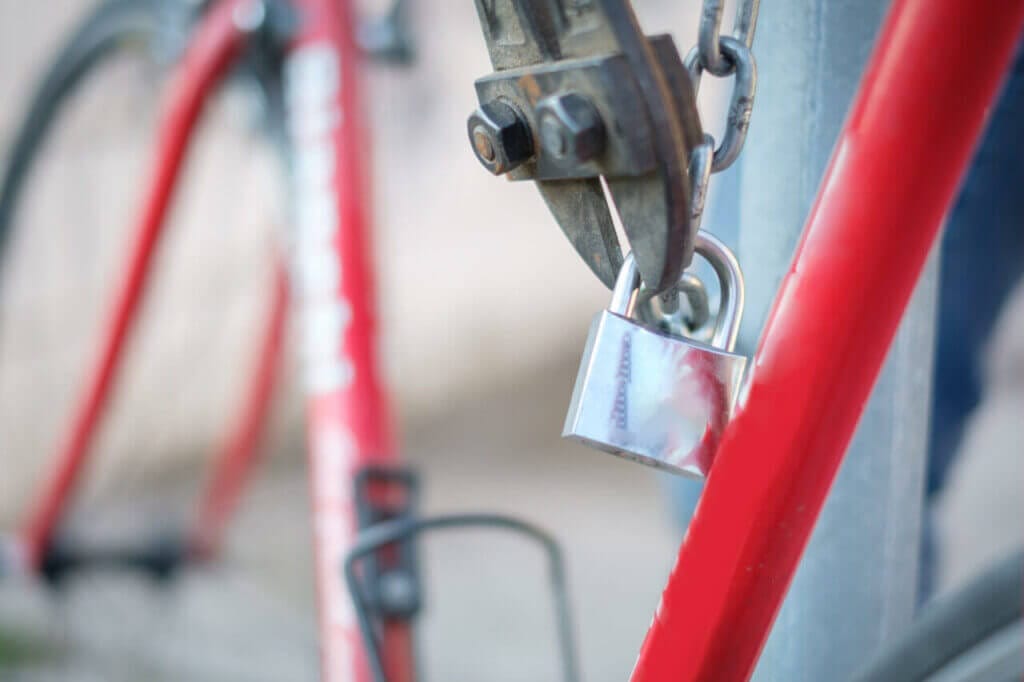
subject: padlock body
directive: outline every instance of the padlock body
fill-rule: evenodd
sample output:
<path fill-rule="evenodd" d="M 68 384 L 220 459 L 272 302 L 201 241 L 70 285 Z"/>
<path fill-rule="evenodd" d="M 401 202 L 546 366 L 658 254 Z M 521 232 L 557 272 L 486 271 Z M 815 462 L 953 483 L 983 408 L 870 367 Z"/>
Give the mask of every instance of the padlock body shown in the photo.
<path fill-rule="evenodd" d="M 696 478 L 703 478 L 710 468 L 723 431 L 733 412 L 747 358 L 693 340 L 667 335 L 605 309 L 597 315 L 592 323 L 562 435 L 604 451 L 662 469 Z"/>

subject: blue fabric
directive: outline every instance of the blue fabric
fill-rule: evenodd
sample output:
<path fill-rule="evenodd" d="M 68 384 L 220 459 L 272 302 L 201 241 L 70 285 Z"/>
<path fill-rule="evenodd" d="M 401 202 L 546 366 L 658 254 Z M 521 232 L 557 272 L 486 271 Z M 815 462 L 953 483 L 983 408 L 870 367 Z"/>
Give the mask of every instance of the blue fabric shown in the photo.
<path fill-rule="evenodd" d="M 948 221 L 942 247 L 938 319 L 928 465 L 925 491 L 929 507 L 942 489 L 957 454 L 967 419 L 982 398 L 982 360 L 984 348 L 1009 293 L 1024 273 L 1024 45 L 1013 66 Z M 934 581 L 934 566 L 938 550 L 930 512 L 924 526 L 921 585 L 922 600 L 930 594 Z"/>

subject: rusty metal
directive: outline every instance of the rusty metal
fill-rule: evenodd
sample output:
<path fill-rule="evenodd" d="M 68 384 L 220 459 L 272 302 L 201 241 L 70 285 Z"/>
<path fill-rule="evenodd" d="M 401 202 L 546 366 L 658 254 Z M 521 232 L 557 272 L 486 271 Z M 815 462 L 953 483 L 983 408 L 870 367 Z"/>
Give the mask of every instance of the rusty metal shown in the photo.
<path fill-rule="evenodd" d="M 536 142 L 537 152 L 531 163 L 509 177 L 515 180 L 562 180 L 572 178 L 597 178 L 601 176 L 640 175 L 654 170 L 656 164 L 654 147 L 648 128 L 637 106 L 642 94 L 632 78 L 629 64 L 620 54 L 583 60 L 574 60 L 571 66 L 557 64 L 502 71 L 480 79 L 475 84 L 482 105 L 469 119 L 474 120 L 484 110 L 495 105 L 512 106 L 518 110 Z M 564 99 L 584 100 L 591 109 L 590 115 L 599 118 L 606 133 L 602 153 L 570 164 L 560 154 L 544 153 L 541 137 L 541 119 Z"/>
<path fill-rule="evenodd" d="M 658 293 L 673 287 L 692 258 L 696 230 L 692 229 L 688 168 L 691 151 L 704 140 L 690 77 L 670 36 L 645 37 L 628 0 L 476 0 L 477 10 L 495 73 L 475 82 L 481 108 L 471 116 L 470 138 L 479 160 L 492 170 L 487 136 L 473 137 L 474 126 L 486 109 L 503 104 L 521 113 L 532 138 L 531 156 L 504 171 L 511 180 L 534 180 L 553 214 L 574 247 L 600 279 L 611 288 L 622 262 L 622 252 L 615 234 L 609 204 L 600 180 L 603 176 L 628 238 L 646 289 Z"/>
<path fill-rule="evenodd" d="M 495 100 L 483 105 L 470 117 L 467 123 L 467 129 L 475 154 L 482 165 L 496 175 L 503 174 L 517 167 L 533 155 L 533 145 L 531 133 L 521 114 L 508 104 L 499 100 Z"/>
<path fill-rule="evenodd" d="M 597 158 L 604 151 L 606 140 L 605 127 L 600 115 L 586 97 L 578 93 L 571 92 L 548 97 L 539 104 L 537 109 L 540 130 L 541 146 L 553 160 L 570 166 Z"/>

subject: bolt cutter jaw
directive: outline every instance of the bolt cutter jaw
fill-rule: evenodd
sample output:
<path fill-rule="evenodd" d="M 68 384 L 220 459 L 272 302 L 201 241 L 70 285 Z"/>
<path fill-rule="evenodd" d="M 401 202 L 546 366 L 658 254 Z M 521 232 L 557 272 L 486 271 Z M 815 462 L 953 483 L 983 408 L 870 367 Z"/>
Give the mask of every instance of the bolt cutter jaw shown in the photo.
<path fill-rule="evenodd" d="M 577 252 L 601 281 L 611 288 L 624 258 L 610 213 L 617 210 L 647 292 L 659 293 L 673 287 L 692 258 L 695 235 L 691 219 L 689 158 L 704 138 L 689 75 L 670 36 L 645 37 L 627 0 L 476 0 L 476 5 L 495 72 L 475 82 L 480 108 L 470 118 L 470 137 L 476 155 L 489 170 L 513 180 L 535 180 L 548 207 Z M 525 140 L 515 150 L 530 149 L 513 163 L 504 163 L 503 149 L 481 133 L 491 129 L 478 123 L 496 110 L 515 110 Z"/>

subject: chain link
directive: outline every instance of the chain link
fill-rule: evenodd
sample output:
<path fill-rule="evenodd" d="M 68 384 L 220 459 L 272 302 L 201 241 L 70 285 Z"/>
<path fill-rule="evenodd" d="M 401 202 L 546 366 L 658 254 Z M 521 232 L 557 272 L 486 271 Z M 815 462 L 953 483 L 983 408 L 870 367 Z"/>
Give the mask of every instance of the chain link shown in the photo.
<path fill-rule="evenodd" d="M 721 48 L 720 38 L 724 0 L 704 0 L 698 35 L 698 48 L 702 67 L 717 77 L 729 76 L 735 68 Z M 737 7 L 732 37 L 741 42 L 749 50 L 753 41 L 760 0 L 739 0 Z"/>
<path fill-rule="evenodd" d="M 711 172 L 713 167 L 714 145 L 714 139 L 710 134 L 704 134 L 704 141 L 691 152 L 689 163 L 689 172 L 691 191 L 690 201 L 691 213 L 691 231 L 695 234 L 701 224 Z"/>
<path fill-rule="evenodd" d="M 705 72 L 717 77 L 735 77 L 722 141 L 717 146 L 710 135 L 705 134 L 705 142 L 692 152 L 690 163 L 691 171 L 691 188 L 694 199 L 693 230 L 699 229 L 701 215 L 711 173 L 723 171 L 732 165 L 739 156 L 745 141 L 756 91 L 757 77 L 756 64 L 751 48 L 755 32 L 760 0 L 738 0 L 732 35 L 721 36 L 721 25 L 725 0 L 703 0 L 697 45 L 688 53 L 685 61 L 696 95 Z M 709 169 L 704 167 L 708 143 L 714 150 Z"/>
<path fill-rule="evenodd" d="M 736 76 L 728 110 L 726 127 L 721 144 L 715 150 L 712 172 L 719 172 L 729 167 L 738 157 L 745 141 L 756 90 L 756 65 L 750 49 L 737 39 L 730 37 L 721 37 L 718 42 L 721 52 L 730 63 L 731 72 Z M 685 64 L 689 71 L 695 92 L 699 90 L 703 72 L 705 68 L 700 58 L 699 47 L 695 47 L 686 57 Z"/>
<path fill-rule="evenodd" d="M 689 72 L 696 96 L 705 71 L 716 77 L 735 77 L 722 141 L 717 146 L 713 136 L 705 132 L 703 142 L 692 150 L 689 161 L 691 212 L 690 228 L 693 235 L 700 229 L 711 174 L 725 170 L 738 158 L 745 141 L 756 91 L 756 64 L 751 50 L 759 8 L 759 0 L 738 0 L 732 35 L 721 36 L 721 28 L 724 0 L 703 0 L 697 45 L 688 53 L 684 63 Z M 674 333 L 691 332 L 707 320 L 707 293 L 699 279 L 687 274 L 692 279 L 681 281 L 679 286 L 661 294 L 656 311 L 649 303 L 650 315 L 662 326 Z M 690 305 L 690 319 L 683 319 L 678 299 L 680 293 L 686 294 Z"/>

